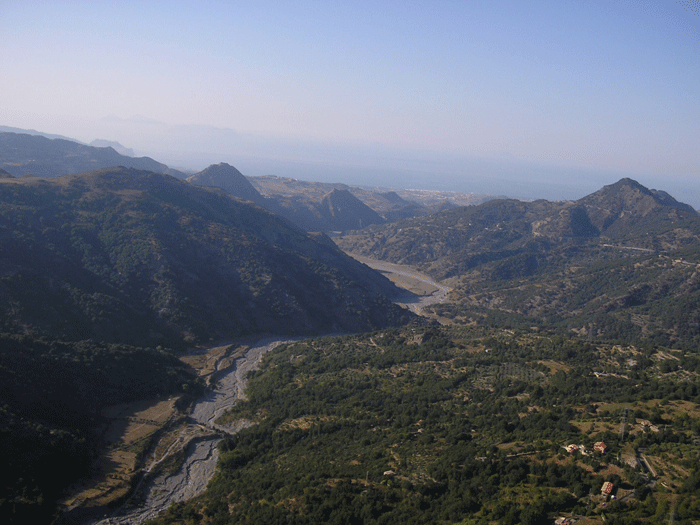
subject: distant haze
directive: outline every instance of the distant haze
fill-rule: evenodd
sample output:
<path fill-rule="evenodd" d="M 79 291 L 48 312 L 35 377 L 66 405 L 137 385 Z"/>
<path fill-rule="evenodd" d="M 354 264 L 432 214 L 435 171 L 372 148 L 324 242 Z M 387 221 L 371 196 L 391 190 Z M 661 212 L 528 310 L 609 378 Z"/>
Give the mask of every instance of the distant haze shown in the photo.
<path fill-rule="evenodd" d="M 70 136 L 88 144 L 96 139 L 114 141 L 173 166 L 198 171 L 212 163 L 227 162 L 248 176 L 264 174 L 390 187 L 438 188 L 530 198 L 575 199 L 626 176 L 699 207 L 700 127 L 700 15 L 683 2 L 640 0 L 573 2 L 453 2 L 448 0 L 392 2 L 217 2 L 37 2 L 5 2 L 0 9 L 4 27 L 0 47 L 4 78 L 0 100 L 0 124 Z"/>
<path fill-rule="evenodd" d="M 95 135 L 103 136 L 110 130 L 123 146 L 134 148 L 136 156 L 149 156 L 174 168 L 196 172 L 212 164 L 227 162 L 247 176 L 275 175 L 321 182 L 341 182 L 352 185 L 376 187 L 428 189 L 497 195 L 525 199 L 569 200 L 578 199 L 624 177 L 631 177 L 648 187 L 666 191 L 681 201 L 700 209 L 700 186 L 694 177 L 675 177 L 662 174 L 605 170 L 530 162 L 514 159 L 479 158 L 470 156 L 377 145 L 353 145 L 264 137 L 211 126 L 173 125 L 141 119 L 121 119 L 111 117 L 97 120 L 86 127 Z"/>

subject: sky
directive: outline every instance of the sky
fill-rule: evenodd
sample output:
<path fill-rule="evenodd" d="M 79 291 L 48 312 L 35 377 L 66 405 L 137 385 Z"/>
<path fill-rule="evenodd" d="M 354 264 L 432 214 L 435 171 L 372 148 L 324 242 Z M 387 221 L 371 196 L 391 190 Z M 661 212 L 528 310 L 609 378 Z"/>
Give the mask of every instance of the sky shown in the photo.
<path fill-rule="evenodd" d="M 199 171 L 214 162 L 228 162 L 251 176 L 267 174 L 366 185 L 447 189 L 530 198 L 579 198 L 626 175 L 700 208 L 700 0 L 677 1 L 627 0 L 488 1 L 267 1 L 70 1 L 0 0 L 0 66 L 0 124 L 68 136 L 88 143 L 95 139 L 113 140 L 170 165 Z"/>

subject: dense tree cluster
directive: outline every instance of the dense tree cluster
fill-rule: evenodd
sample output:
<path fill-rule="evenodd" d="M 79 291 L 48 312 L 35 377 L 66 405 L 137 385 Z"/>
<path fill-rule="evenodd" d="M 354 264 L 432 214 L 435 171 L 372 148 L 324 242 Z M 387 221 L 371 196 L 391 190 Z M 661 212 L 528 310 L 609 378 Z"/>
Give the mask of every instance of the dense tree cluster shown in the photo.
<path fill-rule="evenodd" d="M 633 405 L 641 400 L 665 398 L 700 402 L 694 383 L 652 376 L 661 372 L 652 366 L 631 378 L 633 364 L 608 357 L 612 344 L 601 349 L 588 343 L 555 336 L 525 337 L 468 329 L 435 328 L 386 331 L 294 343 L 268 356 L 260 370 L 251 374 L 247 400 L 236 405 L 222 422 L 245 418 L 256 424 L 223 441 L 217 473 L 206 494 L 187 505 L 176 505 L 156 523 L 327 523 L 550 523 L 555 513 L 586 514 L 599 505 L 595 497 L 605 480 L 634 488 L 631 481 L 604 472 L 624 447 L 617 433 L 605 429 L 606 422 L 617 428 L 623 411 L 597 409 L 611 399 Z M 684 419 L 660 432 L 636 435 L 635 447 L 692 444 L 692 425 L 700 425 L 700 420 Z M 645 500 L 641 497 L 628 504 L 606 510 L 608 516 L 641 519 L 653 515 L 666 499 Z M 591 451 L 600 439 L 611 448 L 607 455 L 568 456 L 561 446 L 566 443 L 582 444 Z M 690 510 L 697 508 L 699 493 L 692 478 L 683 484 Z M 602 426 L 596 433 L 582 433 L 576 422 L 594 420 Z M 669 423 L 662 414 L 640 411 L 638 415 Z M 623 367 L 625 374 L 602 372 L 612 366 Z M 640 495 L 647 485 L 639 481 Z"/>
<path fill-rule="evenodd" d="M 3 467 L 0 473 L 0 516 L 12 523 L 46 523 L 55 511 L 57 499 L 67 485 L 85 475 L 100 446 L 98 430 L 102 424 L 101 411 L 105 406 L 180 392 L 185 384 L 192 393 L 202 389 L 177 357 L 167 351 L 123 345 L 88 342 L 70 343 L 36 340 L 27 336 L 0 334 L 0 448 L 3 452 Z"/>
<path fill-rule="evenodd" d="M 354 332 L 404 324 L 414 317 L 386 298 L 398 292 L 389 280 L 342 253 L 327 237 L 307 234 L 271 213 L 212 189 L 197 187 L 165 175 L 115 168 L 51 180 L 13 179 L 0 185 L 0 307 L 4 330 L 68 340 L 89 339 L 143 345 L 181 346 L 199 341 L 219 340 L 250 333 L 309 334 L 332 331 Z"/>

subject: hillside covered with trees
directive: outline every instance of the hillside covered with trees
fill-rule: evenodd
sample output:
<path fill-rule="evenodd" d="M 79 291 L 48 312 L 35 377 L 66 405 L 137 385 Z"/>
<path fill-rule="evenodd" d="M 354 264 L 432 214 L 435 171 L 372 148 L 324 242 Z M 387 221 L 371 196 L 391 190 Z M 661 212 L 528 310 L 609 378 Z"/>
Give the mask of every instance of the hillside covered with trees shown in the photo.
<path fill-rule="evenodd" d="M 398 290 L 385 278 L 340 252 L 327 237 L 309 235 L 270 213 L 215 190 L 194 186 L 169 176 L 123 168 L 116 168 L 51 179 L 2 179 L 0 186 L 0 308 L 3 313 L 4 329 L 71 340 L 93 339 L 102 341 L 177 345 L 183 342 L 208 341 L 255 333 L 310 334 L 332 331 L 361 331 L 408 322 L 411 315 L 386 299 Z"/>
<path fill-rule="evenodd" d="M 121 167 L 48 179 L 4 176 L 0 183 L 0 441 L 6 460 L 0 484 L 0 521 L 7 523 L 49 523 L 65 487 L 88 473 L 92 462 L 105 447 L 101 437 L 106 423 L 101 411 L 114 404 L 202 392 L 192 370 L 178 359 L 178 352 L 194 346 L 251 334 L 314 334 L 332 332 L 358 332 L 408 323 L 416 316 L 389 301 L 398 290 L 385 278 L 344 254 L 324 235 L 309 235 L 263 209 L 217 190 L 198 187 L 167 175 Z"/>
<path fill-rule="evenodd" d="M 566 202 L 498 200 L 383 226 L 374 226 L 336 238 L 336 242 L 345 250 L 378 259 L 413 265 L 455 288 L 443 304 L 432 307 L 432 314 L 444 322 L 481 324 L 506 327 L 539 327 L 557 330 L 566 335 L 634 341 L 643 337 L 665 345 L 680 345 L 688 349 L 697 344 L 700 315 L 700 282 L 697 271 L 700 260 L 700 221 L 696 212 L 663 192 L 648 189 L 629 179 L 624 179 L 577 201 Z"/>
<path fill-rule="evenodd" d="M 246 397 L 217 421 L 243 429 L 220 442 L 217 472 L 204 495 L 174 506 L 152 523 L 363 523 L 548 524 L 565 517 L 591 524 L 694 523 L 700 515 L 700 474 L 696 449 L 700 438 L 700 359 L 697 352 L 700 321 L 700 221 L 694 209 L 626 178 L 576 202 L 496 200 L 351 232 L 335 239 L 308 233 L 251 201 L 266 202 L 234 168 L 221 164 L 199 173 L 191 182 L 229 189 L 201 187 L 165 174 L 120 167 L 45 179 L 0 172 L 0 440 L 7 457 L 0 490 L 0 516 L 9 523 L 62 522 L 56 505 L 66 487 L 91 471 L 94 459 L 104 450 L 105 407 L 146 399 L 174 399 L 183 419 L 191 402 L 213 385 L 197 378 L 180 351 L 242 336 L 350 334 L 289 343 L 270 353 L 250 379 Z M 390 302 L 400 292 L 389 280 L 344 253 L 338 248 L 419 268 L 454 289 L 444 302 L 427 307 L 428 319 L 420 318 Z M 322 204 L 331 216 L 354 228 L 353 210 L 370 210 L 348 191 L 335 189 Z M 148 439 L 138 443 L 136 456 L 159 443 Z M 388 193 L 398 207 L 411 205 Z M 245 190 L 247 202 L 229 194 Z"/>
<path fill-rule="evenodd" d="M 222 442 L 218 470 L 206 493 L 186 504 L 177 504 L 152 524 L 181 523 L 340 524 L 355 523 L 551 524 L 557 516 L 586 518 L 585 523 L 661 523 L 673 512 L 675 523 L 692 523 L 700 514 L 700 473 L 697 462 L 697 442 L 700 431 L 700 360 L 695 352 L 678 352 L 647 346 L 603 344 L 528 333 L 457 327 L 388 330 L 350 337 L 326 338 L 292 344 L 269 355 L 250 381 L 247 401 L 238 403 L 220 422 L 247 420 L 254 424 Z M 612 483 L 615 499 L 600 493 L 605 482 Z M 639 450 L 655 471 L 654 476 L 642 465 Z M 576 444 L 570 453 L 563 447 Z"/>

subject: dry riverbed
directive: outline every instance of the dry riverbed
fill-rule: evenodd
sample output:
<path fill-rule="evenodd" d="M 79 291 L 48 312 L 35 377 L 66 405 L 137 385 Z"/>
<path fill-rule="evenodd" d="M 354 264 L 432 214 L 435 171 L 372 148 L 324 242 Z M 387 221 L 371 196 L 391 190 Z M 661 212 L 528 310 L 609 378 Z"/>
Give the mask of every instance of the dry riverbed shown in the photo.
<path fill-rule="evenodd" d="M 243 396 L 247 373 L 258 366 L 263 355 L 284 342 L 294 340 L 290 338 L 270 338 L 247 345 L 230 345 L 218 347 L 182 358 L 186 361 L 198 361 L 200 374 L 206 378 L 211 390 L 194 405 L 188 421 L 169 432 L 161 439 L 144 472 L 144 480 L 137 487 L 132 496 L 124 505 L 98 520 L 91 519 L 82 522 L 102 525 L 113 524 L 136 525 L 156 516 L 174 503 L 187 500 L 203 492 L 215 471 L 218 454 L 217 444 L 226 433 L 234 433 L 241 428 L 234 426 L 225 427 L 214 423 L 217 418 Z M 161 468 L 163 463 L 173 462 L 178 456 L 182 460 L 167 468 Z"/>
<path fill-rule="evenodd" d="M 407 291 L 406 295 L 395 300 L 397 304 L 404 306 L 414 313 L 421 315 L 426 306 L 442 302 L 447 294 L 453 289 L 435 281 L 428 276 L 409 266 L 395 264 L 370 258 L 356 254 L 347 253 L 352 257 L 383 274 L 397 286 Z"/>
<path fill-rule="evenodd" d="M 98 520 L 80 520 L 84 523 L 103 525 L 111 524 L 136 525 L 156 516 L 174 503 L 187 500 L 203 492 L 215 471 L 218 454 L 218 444 L 225 434 L 238 432 L 241 426 L 222 426 L 214 422 L 239 399 L 243 398 L 247 373 L 258 366 L 263 355 L 280 344 L 294 340 L 290 338 L 271 338 L 248 344 L 235 344 L 218 346 L 183 357 L 183 361 L 192 366 L 205 381 L 209 388 L 207 394 L 195 404 L 187 420 L 172 422 L 176 412 L 172 401 L 155 403 L 147 407 L 122 408 L 118 416 L 128 422 L 124 433 L 118 438 L 121 442 L 122 467 L 119 474 L 113 472 L 104 476 L 106 480 L 118 481 L 120 495 L 125 494 L 129 486 L 128 481 L 134 473 L 135 454 L 123 450 L 129 449 L 130 439 L 145 439 L 159 429 L 157 422 L 163 425 L 170 421 L 173 427 L 159 437 L 158 443 L 143 469 L 143 478 L 124 505 Z M 426 306 L 440 302 L 452 290 L 412 268 L 353 255 L 356 259 L 381 272 L 407 293 L 394 301 L 419 315 Z M 108 503 L 110 496 L 104 484 L 89 492 L 95 503 Z M 70 504 L 78 506 L 90 498 L 73 498 Z"/>

